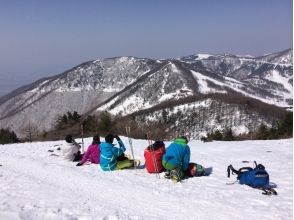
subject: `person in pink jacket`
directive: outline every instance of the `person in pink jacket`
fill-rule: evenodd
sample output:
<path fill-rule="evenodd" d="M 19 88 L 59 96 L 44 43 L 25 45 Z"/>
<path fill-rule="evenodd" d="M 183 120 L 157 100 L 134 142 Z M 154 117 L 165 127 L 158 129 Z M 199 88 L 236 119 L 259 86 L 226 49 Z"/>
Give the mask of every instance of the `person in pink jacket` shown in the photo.
<path fill-rule="evenodd" d="M 76 166 L 82 166 L 85 162 L 90 161 L 90 162 L 95 164 L 99 164 L 100 156 L 100 139 L 99 135 L 95 135 L 93 138 L 93 142 L 92 143 L 88 148 L 82 159 Z"/>

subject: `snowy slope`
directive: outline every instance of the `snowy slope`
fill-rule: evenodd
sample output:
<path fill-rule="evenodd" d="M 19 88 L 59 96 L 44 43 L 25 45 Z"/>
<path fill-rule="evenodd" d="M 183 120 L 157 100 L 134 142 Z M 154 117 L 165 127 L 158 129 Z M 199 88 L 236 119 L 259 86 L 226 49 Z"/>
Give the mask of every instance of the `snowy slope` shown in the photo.
<path fill-rule="evenodd" d="M 286 140 L 260 141 L 228 142 L 218 142 L 204 143 L 192 140 L 189 144 L 191 149 L 191 160 L 207 167 L 213 167 L 213 173 L 208 177 L 199 177 L 185 180 L 181 183 L 173 183 L 161 177 L 149 174 L 144 169 L 103 172 L 98 165 L 87 165 L 80 167 L 75 167 L 76 163 L 67 162 L 58 157 L 52 156 L 46 151 L 63 142 L 64 141 L 0 145 L 0 207 L 0 219 L 114 219 L 218 219 L 222 220 L 233 219 L 248 219 L 252 220 L 269 219 L 275 220 L 280 219 L 286 220 L 293 218 L 293 160 L 292 139 Z M 241 163 L 245 161 L 257 160 L 265 165 L 271 177 L 271 182 L 277 184 L 278 196 L 263 196 L 260 191 L 239 184 L 229 185 L 225 184 L 233 181 L 235 176 L 228 179 L 225 174 L 227 165 L 232 164 L 236 167 L 252 165 L 252 163 Z M 143 160 L 143 151 L 148 142 L 144 140 L 133 140 L 136 157 Z M 130 149 L 126 138 L 122 138 L 129 154 Z M 91 139 L 86 139 L 86 144 L 90 143 Z"/>

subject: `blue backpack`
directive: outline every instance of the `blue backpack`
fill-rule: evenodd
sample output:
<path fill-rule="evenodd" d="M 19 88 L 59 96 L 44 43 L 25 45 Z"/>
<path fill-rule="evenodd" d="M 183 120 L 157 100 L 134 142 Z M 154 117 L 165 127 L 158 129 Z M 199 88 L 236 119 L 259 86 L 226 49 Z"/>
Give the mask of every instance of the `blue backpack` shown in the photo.
<path fill-rule="evenodd" d="M 237 181 L 238 179 L 240 184 L 245 184 L 254 188 L 257 188 L 263 190 L 263 194 L 268 195 L 272 194 L 277 195 L 276 191 L 275 190 L 271 188 L 269 180 L 269 175 L 265 168 L 262 164 L 256 164 L 256 161 L 255 163 L 256 167 L 255 168 L 247 167 L 240 168 L 239 170 L 234 169 L 232 165 L 229 165 L 227 169 L 228 175 L 229 178 L 230 176 L 230 169 L 232 172 L 232 174 L 237 174 Z"/>

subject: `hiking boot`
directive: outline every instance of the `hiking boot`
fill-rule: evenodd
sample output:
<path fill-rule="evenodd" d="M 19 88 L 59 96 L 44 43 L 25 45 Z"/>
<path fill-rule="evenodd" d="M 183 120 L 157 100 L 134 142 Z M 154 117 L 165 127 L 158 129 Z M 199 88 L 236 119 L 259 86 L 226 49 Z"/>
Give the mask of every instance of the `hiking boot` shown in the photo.
<path fill-rule="evenodd" d="M 140 160 L 135 159 L 135 160 L 130 159 L 126 159 L 128 160 L 132 163 L 132 167 L 136 167 L 134 166 L 139 167 L 140 165 Z"/>
<path fill-rule="evenodd" d="M 133 160 L 132 163 L 133 163 L 133 167 L 136 167 L 134 166 L 139 167 L 140 165 L 140 160 Z"/>
<path fill-rule="evenodd" d="M 170 177 L 173 182 L 177 182 L 181 181 L 181 179 L 178 171 L 176 170 L 171 170 L 170 173 Z"/>
<path fill-rule="evenodd" d="M 169 179 L 171 178 L 170 173 L 170 171 L 166 171 L 164 177 L 164 178 Z"/>

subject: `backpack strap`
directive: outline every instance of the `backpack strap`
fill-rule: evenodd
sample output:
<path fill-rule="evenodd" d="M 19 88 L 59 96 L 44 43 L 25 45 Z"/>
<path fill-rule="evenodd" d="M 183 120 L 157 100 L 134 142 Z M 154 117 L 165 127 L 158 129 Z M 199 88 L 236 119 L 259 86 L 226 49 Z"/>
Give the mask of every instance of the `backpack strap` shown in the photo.
<path fill-rule="evenodd" d="M 255 166 L 257 167 L 258 166 L 256 161 L 254 161 Z"/>
<path fill-rule="evenodd" d="M 254 162 L 257 169 L 263 169 L 264 170 L 265 169 L 264 165 L 260 164 L 256 164 L 258 163 L 255 161 Z"/>
<path fill-rule="evenodd" d="M 232 172 L 232 174 L 236 174 L 238 175 L 244 172 L 253 170 L 253 168 L 249 167 L 243 167 L 238 170 L 234 169 L 235 168 L 231 165 L 229 165 L 227 169 L 228 177 L 229 179 L 230 175 L 230 169 Z"/>
<path fill-rule="evenodd" d="M 232 174 L 237 174 L 237 176 L 240 172 L 238 170 L 234 169 L 232 165 L 230 165 L 227 167 L 228 179 L 230 176 L 230 169 L 232 172 Z"/>
<path fill-rule="evenodd" d="M 262 194 L 265 195 L 278 195 L 278 193 L 276 192 L 277 191 L 272 188 L 257 188 L 263 191 Z"/>
<path fill-rule="evenodd" d="M 259 164 L 255 167 L 258 169 L 260 169 L 265 170 L 265 167 L 261 164 Z"/>

